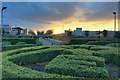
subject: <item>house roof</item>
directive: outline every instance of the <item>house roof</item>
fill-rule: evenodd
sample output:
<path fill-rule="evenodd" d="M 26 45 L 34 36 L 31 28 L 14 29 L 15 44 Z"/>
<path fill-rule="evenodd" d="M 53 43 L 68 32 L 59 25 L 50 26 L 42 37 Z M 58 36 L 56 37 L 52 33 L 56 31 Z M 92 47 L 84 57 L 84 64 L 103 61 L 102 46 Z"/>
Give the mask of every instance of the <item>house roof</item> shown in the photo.
<path fill-rule="evenodd" d="M 11 29 L 18 29 L 23 30 L 23 29 L 19 27 L 15 27 Z"/>

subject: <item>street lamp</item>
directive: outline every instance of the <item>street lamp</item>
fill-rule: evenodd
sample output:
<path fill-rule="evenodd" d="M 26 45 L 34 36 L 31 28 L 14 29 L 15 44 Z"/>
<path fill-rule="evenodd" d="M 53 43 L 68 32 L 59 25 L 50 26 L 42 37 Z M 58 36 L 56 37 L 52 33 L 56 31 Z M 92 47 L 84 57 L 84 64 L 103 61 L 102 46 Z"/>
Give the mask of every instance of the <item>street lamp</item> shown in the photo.
<path fill-rule="evenodd" d="M 4 7 L 3 6 L 2 11 L 7 8 L 8 7 Z"/>
<path fill-rule="evenodd" d="M 3 11 L 8 7 L 3 7 L 1 11 L 1 29 L 3 26 Z M 1 30 L 1 32 L 2 32 L 2 31 Z"/>
<path fill-rule="evenodd" d="M 116 12 L 113 12 L 114 16 L 114 34 L 115 36 L 116 26 Z"/>

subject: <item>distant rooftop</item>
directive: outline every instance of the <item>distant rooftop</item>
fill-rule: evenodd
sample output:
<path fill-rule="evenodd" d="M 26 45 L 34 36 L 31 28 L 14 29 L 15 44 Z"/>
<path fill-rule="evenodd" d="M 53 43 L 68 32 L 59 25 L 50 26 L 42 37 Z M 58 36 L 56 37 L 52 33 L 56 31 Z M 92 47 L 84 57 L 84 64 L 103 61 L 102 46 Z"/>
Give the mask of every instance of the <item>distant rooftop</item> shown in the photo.
<path fill-rule="evenodd" d="M 11 29 L 18 29 L 23 30 L 23 29 L 19 27 L 15 27 Z"/>

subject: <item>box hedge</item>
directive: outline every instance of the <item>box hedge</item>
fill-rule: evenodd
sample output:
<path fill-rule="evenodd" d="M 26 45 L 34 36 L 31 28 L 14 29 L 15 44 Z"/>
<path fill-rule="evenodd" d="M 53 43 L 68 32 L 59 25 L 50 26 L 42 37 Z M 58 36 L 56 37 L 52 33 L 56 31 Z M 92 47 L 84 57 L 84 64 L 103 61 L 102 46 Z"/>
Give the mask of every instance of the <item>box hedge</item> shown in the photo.
<path fill-rule="evenodd" d="M 48 47 L 32 47 L 28 48 L 22 48 L 17 50 L 16 48 L 16 50 L 12 50 L 4 52 L 2 52 L 3 57 L 2 64 L 2 76 L 3 80 L 5 78 L 10 78 L 8 79 L 13 78 L 73 78 L 69 76 L 60 75 L 56 74 L 51 74 L 43 72 L 41 72 L 33 70 L 30 69 L 22 66 L 16 65 L 18 64 L 13 63 L 15 59 L 18 60 L 15 58 L 19 58 L 20 60 L 19 56 L 20 58 L 21 56 L 23 63 L 24 61 L 22 59 L 24 58 L 25 58 L 24 56 L 30 55 L 34 55 L 35 54 L 34 53 L 32 54 L 32 52 L 34 52 L 36 50 L 41 50 L 41 49 L 43 50 L 47 48 L 50 48 Z M 34 59 L 33 59 L 30 59 L 31 62 L 34 61 L 34 60 L 35 59 L 38 60 L 34 57 Z M 48 52 L 44 53 L 40 53 L 43 54 L 45 56 L 45 54 L 48 54 Z M 42 56 L 43 57 L 39 57 L 43 59 L 44 57 Z M 26 51 L 30 51 L 31 53 L 30 53 Z M 36 55 L 37 53 L 35 55 L 37 56 L 39 55 Z M 17 63 L 16 60 L 15 62 Z M 19 60 L 18 63 L 19 65 Z M 22 58 L 22 55 L 23 57 L 23 58 Z M 13 62 L 11 62 L 12 60 Z M 47 55 L 46 56 L 47 58 Z M 26 59 L 27 61 L 27 58 Z"/>
<path fill-rule="evenodd" d="M 29 64 L 33 64 L 38 62 L 42 62 L 49 61 L 56 57 L 58 55 L 62 54 L 61 51 L 61 49 L 55 50 L 57 49 L 46 49 L 44 50 L 40 50 L 28 52 L 19 54 L 15 56 L 13 56 L 15 57 L 9 60 L 17 64 L 22 65 Z"/>
<path fill-rule="evenodd" d="M 94 62 L 87 61 L 81 60 L 68 59 L 67 57 L 67 59 L 62 57 L 64 57 L 64 55 L 60 55 L 58 56 L 54 59 L 47 65 L 45 69 L 46 69 L 47 72 L 51 73 L 55 73 L 67 75 L 80 77 L 95 78 L 106 78 L 108 77 L 108 73 L 106 69 L 103 67 L 96 67 L 96 63 Z"/>
<path fill-rule="evenodd" d="M 35 44 L 36 44 L 37 40 L 34 38 L 3 38 L 2 41 L 5 42 L 7 42 L 5 41 L 12 43 L 10 44 L 14 45 L 19 42 L 24 42 L 28 44 L 32 44 L 30 43 Z"/>
<path fill-rule="evenodd" d="M 67 76 L 55 74 L 51 74 L 37 71 L 33 70 L 30 69 L 25 67 L 19 66 L 13 63 L 8 60 L 3 60 L 2 73 L 2 78 L 5 79 L 3 78 L 7 79 L 11 79 L 10 78 L 14 79 L 15 78 L 20 78 L 18 79 L 23 78 L 27 78 L 25 79 L 30 78 L 28 79 L 32 78 L 34 79 L 35 78 L 72 78 L 69 76 Z"/>
<path fill-rule="evenodd" d="M 120 43 L 120 41 L 115 42 L 117 41 L 90 41 L 85 44 L 87 45 L 105 45 L 111 43 Z"/>
<path fill-rule="evenodd" d="M 21 48 L 13 50 L 6 51 L 2 53 L 3 55 L 3 73 L 2 71 L 3 78 L 71 78 L 71 76 L 81 78 L 81 77 L 86 78 L 105 78 L 109 77 L 106 68 L 104 67 L 105 65 L 105 59 L 104 55 L 101 56 L 100 54 L 98 57 L 98 51 L 94 51 L 83 49 L 75 48 L 75 49 L 69 46 L 70 47 L 64 47 L 66 48 L 59 46 L 52 47 L 46 46 L 37 46 L 35 47 L 31 47 Z M 39 62 L 43 62 L 46 61 L 51 61 L 45 68 L 47 72 L 39 72 L 34 70 L 28 69 L 30 68 L 22 67 L 26 64 L 35 64 Z M 115 55 L 112 60 L 115 62 L 117 62 L 116 59 L 117 57 L 117 60 L 119 55 Z M 117 51 L 113 49 L 112 51 L 115 53 Z M 106 50 L 108 50 L 107 48 Z M 100 49 L 99 51 L 101 51 Z"/>
<path fill-rule="evenodd" d="M 105 65 L 105 59 L 101 57 L 90 56 L 78 55 L 65 55 L 61 57 L 70 59 L 79 60 L 83 60 L 92 62 L 96 62 L 97 66 L 102 67 L 106 66 Z"/>
<path fill-rule="evenodd" d="M 69 43 L 70 45 L 73 44 L 78 44 L 76 45 L 80 44 L 84 44 L 88 42 L 89 41 L 97 41 L 99 39 L 95 38 L 72 38 Z"/>
<path fill-rule="evenodd" d="M 24 45 L 6 45 L 2 46 L 2 51 L 4 51 L 16 49 L 25 47 L 29 47 L 36 46 L 35 44 L 28 44 Z"/>
<path fill-rule="evenodd" d="M 106 50 L 100 50 L 96 52 L 93 52 L 93 54 L 94 56 L 103 57 L 105 58 L 105 62 L 110 63 L 112 63 L 116 65 L 120 66 L 120 63 L 118 62 L 120 58 L 120 54 L 118 48 L 113 48 L 111 47 L 110 49 Z"/>

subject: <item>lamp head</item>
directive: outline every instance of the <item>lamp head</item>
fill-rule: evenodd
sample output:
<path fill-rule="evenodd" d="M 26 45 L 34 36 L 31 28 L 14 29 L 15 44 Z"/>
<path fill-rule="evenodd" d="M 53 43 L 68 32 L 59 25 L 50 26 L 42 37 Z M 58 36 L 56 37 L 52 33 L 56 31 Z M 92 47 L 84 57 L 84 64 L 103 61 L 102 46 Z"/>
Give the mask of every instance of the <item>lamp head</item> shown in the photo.
<path fill-rule="evenodd" d="M 113 14 L 116 14 L 116 12 L 113 12 Z"/>
<path fill-rule="evenodd" d="M 6 9 L 8 7 L 3 7 L 2 10 Z"/>

